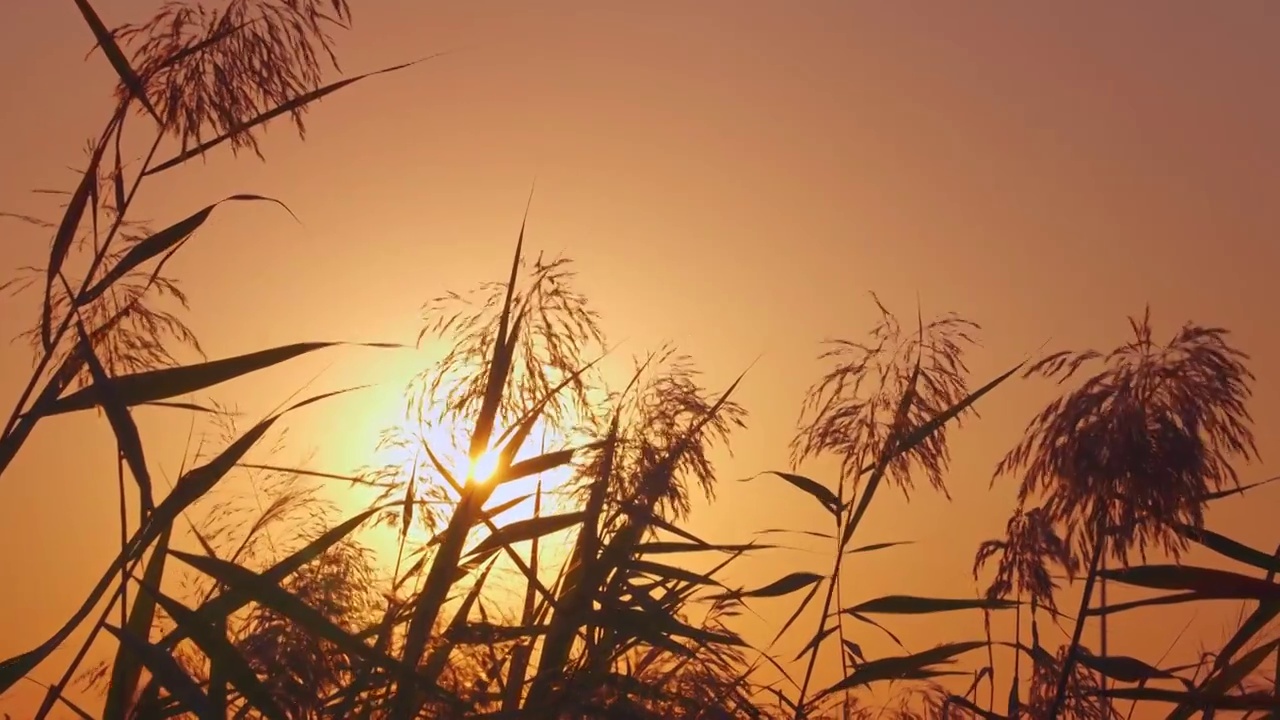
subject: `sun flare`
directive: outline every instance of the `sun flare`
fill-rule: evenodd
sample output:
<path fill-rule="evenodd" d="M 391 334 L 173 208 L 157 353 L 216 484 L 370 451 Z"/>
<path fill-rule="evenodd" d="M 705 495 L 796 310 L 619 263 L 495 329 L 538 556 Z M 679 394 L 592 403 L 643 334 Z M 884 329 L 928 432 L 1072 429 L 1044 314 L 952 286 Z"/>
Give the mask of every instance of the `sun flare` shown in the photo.
<path fill-rule="evenodd" d="M 469 462 L 466 476 L 469 480 L 478 484 L 482 484 L 491 480 L 497 471 L 500 453 L 497 449 L 492 449 L 483 453 L 478 457 Z"/>

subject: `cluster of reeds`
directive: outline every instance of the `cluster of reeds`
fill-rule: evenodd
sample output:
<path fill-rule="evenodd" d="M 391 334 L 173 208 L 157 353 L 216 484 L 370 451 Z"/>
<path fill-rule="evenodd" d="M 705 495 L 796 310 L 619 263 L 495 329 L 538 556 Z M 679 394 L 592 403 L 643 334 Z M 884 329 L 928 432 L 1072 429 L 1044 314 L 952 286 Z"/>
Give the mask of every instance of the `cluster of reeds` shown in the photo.
<path fill-rule="evenodd" d="M 344 0 L 231 0 L 216 13 L 190 1 L 167 2 L 151 22 L 111 32 L 86 0 L 75 1 L 120 82 L 116 105 L 58 222 L 46 224 L 53 236 L 47 266 L 23 277 L 43 294 L 37 320 L 28 331 L 37 362 L 0 438 L 1 475 L 37 424 L 66 413 L 98 409 L 109 422 L 119 450 L 121 549 L 75 613 L 42 644 L 0 664 L 0 693 L 23 681 L 79 628 L 90 630 L 73 660 L 47 689 L 38 719 L 60 706 L 81 717 L 126 718 L 796 718 L 1110 718 L 1122 702 L 1164 704 L 1177 719 L 1228 711 L 1275 714 L 1280 705 L 1276 683 L 1258 684 L 1259 669 L 1280 647 L 1262 635 L 1280 612 L 1279 559 L 1203 527 L 1206 504 L 1254 486 L 1237 482 L 1231 462 L 1256 455 L 1245 409 L 1251 376 L 1224 330 L 1187 325 L 1165 346 L 1154 342 L 1148 316 L 1133 322 L 1134 340 L 1110 354 L 1060 354 L 1010 370 L 972 391 L 963 357 L 979 328 L 954 314 L 904 328 L 887 308 L 865 342 L 837 342 L 825 356 L 833 368 L 811 389 L 792 452 L 796 463 L 821 454 L 839 459 L 840 475 L 829 485 L 789 470 L 769 473 L 810 498 L 830 522 L 831 557 L 824 571 L 798 571 L 750 588 L 725 586 L 723 570 L 764 543 L 717 544 L 683 528 L 693 494 L 713 495 L 717 476 L 711 457 L 747 417 L 732 393 L 707 391 L 691 361 L 669 349 L 640 358 L 627 384 L 611 388 L 595 370 L 607 348 L 599 320 L 574 285 L 567 260 L 527 260 L 523 227 L 506 280 L 431 304 L 425 331 L 452 343 L 452 350 L 416 384 L 408 409 L 424 432 L 394 438 L 415 461 L 349 478 L 380 493 L 368 509 L 337 521 L 306 480 L 325 473 L 247 461 L 268 443 L 284 415 L 339 393 L 307 398 L 238 430 L 226 414 L 191 402 L 192 394 L 339 343 L 303 342 L 229 358 L 180 364 L 180 348 L 200 349 L 192 332 L 163 302 L 184 297 L 163 269 L 221 203 L 213 203 L 158 231 L 130 219 L 143 182 L 220 147 L 258 151 L 258 137 L 271 119 L 289 115 L 299 133 L 309 104 L 367 75 L 322 85 L 320 57 L 333 55 L 329 30 L 350 20 Z M 880 486 L 946 491 L 949 434 L 984 398 L 1020 372 L 1065 378 L 1095 360 L 1104 367 L 1044 409 L 997 471 L 1023 480 L 1006 536 L 979 547 L 973 574 L 996 563 L 988 591 L 979 597 L 847 597 L 860 586 L 845 565 L 902 543 L 853 543 Z M 1104 623 L 1097 653 L 1083 642 L 1086 620 L 1142 607 L 1227 598 L 1256 604 L 1233 637 L 1199 664 L 1172 668 L 1106 652 Z M 220 450 L 199 455 L 166 495 L 157 493 L 134 414 L 143 405 L 225 421 Z M 1010 610 L 1017 615 L 1013 640 L 951 638 L 911 653 L 878 617 Z M 805 593 L 768 648 L 752 648 L 733 628 L 735 618 L 757 600 Z M 1156 547 L 1176 554 L 1193 542 L 1264 575 L 1168 564 L 1131 564 L 1131 551 Z M 103 634 L 115 641 L 112 659 L 87 669 L 87 681 L 106 690 L 100 714 L 77 705 L 66 692 Z M 380 578 L 357 533 L 379 521 L 397 528 L 400 544 L 391 579 Z M 880 628 L 902 653 L 868 659 L 848 623 Z M 1004 703 L 996 700 L 994 649 L 1014 650 L 1013 680 Z M 905 688 L 892 708 L 868 708 L 858 691 L 883 682 Z M 1168 591 L 1154 598 L 1107 605 L 1107 582 Z M 463 437 L 461 471 L 425 429 L 435 423 Z M 1068 643 L 1046 646 L 1040 633 L 1044 617 L 1074 624 Z M 830 649 L 840 658 L 840 680 L 815 688 L 815 667 Z M 125 126 L 149 134 L 140 163 L 125 161 Z M 495 567 L 511 567 L 517 603 L 498 598 Z M 569 477 L 554 511 L 541 481 L 552 472 Z M 693 572 L 679 558 L 695 553 L 720 557 L 708 572 Z M 1081 580 L 1077 615 L 1065 616 L 1056 601 Z M 254 502 L 225 490 L 236 475 L 249 478 Z M 545 559 L 550 535 L 568 537 L 563 558 Z M 171 541 L 185 529 L 201 552 L 180 552 Z M 773 645 L 798 636 L 796 657 L 774 654 Z M 503 514 L 532 501 L 533 516 L 512 522 Z M 799 620 L 823 596 L 813 633 Z M 984 654 L 975 671 L 955 669 L 958 658 Z M 126 505 L 125 482 L 136 484 L 137 510 Z M 159 161 L 166 137 L 180 148 Z M 225 200 L 268 201 L 245 193 Z M 498 489 L 524 488 L 505 500 Z"/>

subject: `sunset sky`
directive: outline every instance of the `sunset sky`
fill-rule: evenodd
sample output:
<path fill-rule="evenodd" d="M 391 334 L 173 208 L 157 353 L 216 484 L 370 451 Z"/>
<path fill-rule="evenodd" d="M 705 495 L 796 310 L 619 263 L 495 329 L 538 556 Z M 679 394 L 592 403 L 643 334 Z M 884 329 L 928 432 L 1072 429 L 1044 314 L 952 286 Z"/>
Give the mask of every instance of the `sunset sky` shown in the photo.
<path fill-rule="evenodd" d="M 784 469 L 803 393 L 826 367 L 814 359 L 826 337 L 861 337 L 877 318 L 868 290 L 905 317 L 955 310 L 983 325 L 983 345 L 969 357 L 974 387 L 1042 349 L 1110 348 L 1128 338 L 1126 318 L 1150 303 L 1161 340 L 1186 321 L 1229 327 L 1258 377 L 1252 408 L 1263 464 L 1239 468 L 1247 481 L 1280 473 L 1280 334 L 1275 323 L 1275 274 L 1280 268 L 1280 158 L 1280 6 L 1261 0 L 1220 3 L 878 3 L 839 0 L 566 3 L 355 1 L 355 29 L 336 36 L 344 71 L 353 74 L 443 51 L 450 54 L 348 88 L 313 108 L 305 143 L 279 123 L 263 145 L 267 163 L 222 149 L 145 187 L 140 210 L 159 227 L 235 192 L 280 198 L 302 222 L 265 203 L 223 206 L 169 267 L 192 298 L 190 320 L 210 358 L 308 339 L 414 343 L 423 301 L 503 276 L 533 183 L 526 247 L 571 258 L 622 359 L 671 341 L 695 358 L 717 391 L 755 360 L 738 397 L 752 415 L 720 462 L 719 501 L 696 510 L 691 528 L 704 538 L 742 543 L 763 527 L 814 527 L 825 520 L 804 497 L 768 479 L 733 482 L 766 469 Z M 42 642 L 70 615 L 118 549 L 113 441 L 106 420 L 84 413 L 43 421 L 0 485 L 0 659 Z M 31 189 L 74 187 L 86 142 L 108 118 L 113 75 L 70 0 L 18 0 L 0 27 L 0 210 L 56 219 L 56 201 Z M 912 540 L 917 544 L 862 557 L 850 565 L 846 599 L 902 594 L 972 596 L 972 557 L 979 541 L 1001 534 L 1016 491 L 1009 480 L 988 488 L 994 465 L 1055 390 L 1044 381 L 1018 381 L 998 389 L 952 439 L 951 502 L 922 488 L 907 502 L 895 491 L 879 496 L 858 536 L 864 542 Z M 289 454 L 317 469 L 345 474 L 368 462 L 379 431 L 399 419 L 401 389 L 432 353 L 338 348 L 217 389 L 213 395 L 255 419 L 295 394 L 372 382 L 378 387 L 300 412 L 291 420 Z M 1273 549 L 1279 486 L 1215 505 L 1209 526 L 1260 549 Z M 1122 614 L 1113 626 L 1112 652 L 1158 659 L 1193 612 Z M 189 419 L 173 410 L 138 411 L 154 474 L 172 481 L 181 464 Z M 797 568 L 827 570 L 824 547 L 762 554 L 736 568 L 730 579 L 756 586 Z M 981 616 L 890 621 L 909 648 L 982 636 Z M 1238 606 L 1199 605 L 1193 625 L 1165 662 L 1184 662 L 1230 633 Z M 43 264 L 48 236 L 0 218 L 2 268 Z M 17 342 L 0 345 L 0 393 L 7 414 L 28 376 L 30 349 Z M 767 643 L 798 598 L 760 602 L 741 627 L 749 639 Z M 35 295 L 0 299 L 0 332 L 16 336 L 36 315 Z M 98 0 L 107 25 L 146 19 L 156 0 Z M 42 691 L 26 683 L 0 699 L 0 710 L 21 719 Z M 883 634 L 859 630 L 868 655 L 893 654 Z M 52 683 L 71 656 L 64 650 L 35 675 Z M 802 470 L 831 483 L 834 466 L 820 461 Z M 835 655 L 819 672 L 822 686 L 838 678 Z M 793 657 L 805 640 L 790 637 L 774 650 Z"/>

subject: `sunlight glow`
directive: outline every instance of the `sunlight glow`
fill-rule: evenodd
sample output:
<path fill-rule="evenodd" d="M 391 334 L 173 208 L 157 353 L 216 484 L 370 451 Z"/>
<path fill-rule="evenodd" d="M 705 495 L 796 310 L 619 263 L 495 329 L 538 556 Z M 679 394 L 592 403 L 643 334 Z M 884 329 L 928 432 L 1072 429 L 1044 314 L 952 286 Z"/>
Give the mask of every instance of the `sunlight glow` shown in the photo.
<path fill-rule="evenodd" d="M 496 448 L 484 453 L 470 462 L 466 477 L 471 481 L 480 484 L 484 483 L 490 480 L 496 472 L 500 453 Z"/>

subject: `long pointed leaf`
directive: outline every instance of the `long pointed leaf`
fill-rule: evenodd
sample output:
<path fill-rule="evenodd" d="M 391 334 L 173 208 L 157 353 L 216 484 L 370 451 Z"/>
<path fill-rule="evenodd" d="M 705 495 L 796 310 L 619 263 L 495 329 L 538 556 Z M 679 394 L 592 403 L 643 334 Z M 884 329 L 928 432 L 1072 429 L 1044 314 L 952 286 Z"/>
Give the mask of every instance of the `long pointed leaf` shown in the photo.
<path fill-rule="evenodd" d="M 563 530 L 580 523 L 584 517 L 584 513 L 579 511 L 555 515 L 535 517 L 511 523 L 501 527 L 482 541 L 467 554 L 474 556 L 523 541 L 527 541 Z"/>
<path fill-rule="evenodd" d="M 820 483 L 809 478 L 795 474 L 778 471 L 769 471 L 760 474 L 770 474 L 775 475 L 817 500 L 833 516 L 839 512 L 840 504 L 835 493 Z M 746 483 L 759 475 L 740 481 Z"/>
<path fill-rule="evenodd" d="M 74 0 L 77 6 L 94 35 L 98 45 L 102 50 L 124 85 L 134 97 L 138 99 L 158 124 L 164 124 L 147 96 L 144 84 L 132 67 L 111 33 L 87 0 Z"/>
<path fill-rule="evenodd" d="M 208 206 L 180 221 L 142 240 L 135 245 L 91 287 L 84 292 L 76 301 L 80 304 L 91 302 L 105 293 L 118 281 L 143 263 L 165 253 L 184 241 L 205 223 L 215 208 L 226 202 L 239 201 L 261 201 L 275 203 L 289 211 L 288 207 L 279 201 L 272 198 L 250 194 L 236 194 Z"/>
<path fill-rule="evenodd" d="M 275 118 L 295 111 L 343 88 L 366 78 L 401 70 L 437 57 L 445 53 L 437 53 L 427 57 L 378 70 L 338 81 L 298 96 L 235 126 L 219 136 L 183 151 L 174 157 L 147 170 L 144 174 L 149 175 L 158 173 L 186 162 L 191 159 L 204 154 L 215 147 Z"/>
<path fill-rule="evenodd" d="M 77 319 L 76 323 L 79 339 L 79 349 L 92 377 L 96 397 L 109 421 L 116 439 L 119 453 L 123 456 L 139 489 L 139 496 L 142 509 L 141 520 L 145 521 L 155 507 L 151 481 L 140 436 L 136 425 L 129 411 L 115 391 L 114 383 L 98 359 L 82 323 Z"/>
<path fill-rule="evenodd" d="M 931 666 L 952 661 L 954 657 L 985 646 L 984 641 L 969 641 L 946 644 L 935 648 L 910 655 L 889 657 L 871 661 L 858 667 L 844 679 L 824 690 L 818 697 L 825 696 L 875 682 L 913 677 L 919 677 L 919 673 L 929 671 Z"/>
<path fill-rule="evenodd" d="M 122 402 L 128 406 L 163 400 L 188 394 L 273 366 L 310 352 L 340 345 L 350 345 L 379 348 L 398 348 L 403 346 L 390 344 L 327 342 L 305 342 L 192 365 L 158 369 L 118 376 L 113 379 L 116 391 Z M 46 407 L 33 410 L 34 414 L 46 416 L 92 408 L 97 402 L 95 388 L 87 387 L 59 399 Z"/>
<path fill-rule="evenodd" d="M 191 639 L 226 679 L 249 703 L 256 713 L 269 720 L 287 720 L 287 716 L 278 706 L 269 692 L 240 653 L 223 634 L 223 625 L 209 623 L 194 611 L 164 594 L 152 584 L 143 583 L 144 594 L 150 595 L 178 625 L 184 628 Z"/>
<path fill-rule="evenodd" d="M 754 597 L 780 597 L 808 587 L 823 580 L 823 575 L 811 572 L 800 571 L 791 573 L 769 584 L 753 590 L 746 590 L 734 591 L 725 595 L 725 597 L 739 598 Z"/>
<path fill-rule="evenodd" d="M 902 595 L 890 595 L 866 601 L 844 611 L 850 613 L 911 614 L 926 614 L 964 610 L 996 610 L 1013 608 L 1017 606 L 1016 602 L 1004 600 L 993 600 L 982 598 L 932 598 Z"/>
<path fill-rule="evenodd" d="M 102 720 L 123 720 L 128 703 L 132 701 L 143 669 L 143 664 L 136 654 L 128 651 L 128 646 L 122 643 L 118 649 L 114 661 Z M 148 638 L 154 621 L 156 602 L 149 593 L 137 593 L 127 619 L 125 630 L 136 638 Z M 144 583 L 157 587 L 162 579 L 171 530 L 166 530 L 160 537 L 144 570 Z"/>
<path fill-rule="evenodd" d="M 1274 601 L 1280 600 L 1280 584 L 1227 571 L 1187 565 L 1146 565 L 1141 566 L 1100 571 L 1098 576 L 1127 584 L 1156 589 L 1193 591 L 1205 599 L 1246 599 Z"/>
<path fill-rule="evenodd" d="M 171 655 L 136 637 L 126 631 L 122 631 L 110 625 L 103 625 L 104 629 L 116 637 L 127 647 L 138 655 L 147 668 L 160 682 L 169 693 L 182 702 L 186 711 L 194 713 L 200 720 L 221 720 L 207 697 L 196 682 L 182 669 Z"/>

